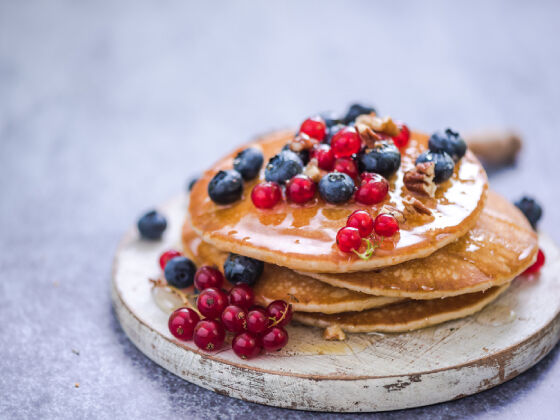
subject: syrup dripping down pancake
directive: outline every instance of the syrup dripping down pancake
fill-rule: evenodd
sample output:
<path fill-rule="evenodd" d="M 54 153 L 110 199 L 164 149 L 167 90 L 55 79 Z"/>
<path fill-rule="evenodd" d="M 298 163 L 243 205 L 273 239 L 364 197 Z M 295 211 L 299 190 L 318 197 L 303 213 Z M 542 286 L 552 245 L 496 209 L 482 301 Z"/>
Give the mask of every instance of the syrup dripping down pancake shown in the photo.
<path fill-rule="evenodd" d="M 523 214 L 514 205 L 490 190 L 485 208 L 475 226 L 465 235 L 455 242 L 439 250 L 428 257 L 373 271 L 343 274 L 329 274 L 303 273 L 335 286 L 380 296 L 405 297 L 416 299 L 431 299 L 472 293 L 504 284 L 522 272 L 534 262 L 538 249 L 538 238 Z"/>
<path fill-rule="evenodd" d="M 380 307 L 404 300 L 401 298 L 379 297 L 332 286 L 325 283 L 297 273 L 286 268 L 269 264 L 265 264 L 264 272 L 253 288 L 257 302 L 264 305 L 276 300 L 281 299 L 292 304 L 295 311 L 333 313 L 349 311 L 358 311 Z M 216 265 L 221 268 L 228 254 L 202 241 L 190 227 L 188 221 L 183 228 L 182 237 L 184 253 L 199 265 L 204 264 Z"/>
<path fill-rule="evenodd" d="M 484 170 L 474 155 L 469 152 L 457 163 L 453 176 L 446 182 L 439 184 L 435 199 L 424 199 L 424 204 L 431 209 L 433 217 L 408 217 L 406 222 L 400 226 L 400 233 L 377 250 L 374 256 L 365 262 L 353 254 L 341 252 L 335 244 L 336 232 L 346 224 L 347 217 L 356 209 L 365 208 L 375 215 L 384 204 L 389 204 L 402 211 L 404 207 L 402 200 L 408 194 L 403 184 L 403 173 L 413 168 L 416 157 L 427 148 L 427 136 L 413 131 L 409 145 L 403 153 L 401 167 L 389 180 L 390 190 L 385 201 L 373 206 L 365 206 L 353 201 L 342 205 L 327 204 L 319 196 L 305 205 L 294 205 L 283 200 L 271 210 L 256 209 L 249 196 L 254 185 L 264 179 L 264 167 L 257 179 L 245 183 L 243 195 L 239 201 L 227 206 L 220 206 L 210 200 L 207 191 L 209 181 L 220 169 L 232 169 L 233 157 L 241 150 L 249 146 L 261 148 L 265 156 L 265 162 L 279 151 L 293 136 L 292 132 L 283 131 L 270 134 L 251 144 L 243 146 L 221 160 L 203 175 L 191 191 L 189 213 L 193 229 L 207 242 L 224 251 L 233 252 L 292 269 L 316 272 L 343 273 L 369 270 L 427 256 L 465 234 L 475 223 L 484 205 L 487 188 L 487 178 Z"/>

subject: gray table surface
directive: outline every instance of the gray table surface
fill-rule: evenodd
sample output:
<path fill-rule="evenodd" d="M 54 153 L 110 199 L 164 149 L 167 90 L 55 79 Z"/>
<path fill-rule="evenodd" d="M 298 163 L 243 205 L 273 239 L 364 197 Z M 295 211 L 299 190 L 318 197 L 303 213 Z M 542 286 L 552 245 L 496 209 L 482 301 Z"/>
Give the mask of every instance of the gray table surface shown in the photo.
<path fill-rule="evenodd" d="M 329 419 L 339 416 L 282 410 L 234 400 L 194 386 L 170 374 L 143 356 L 124 335 L 112 310 L 109 293 L 111 260 L 120 236 L 143 211 L 183 190 L 187 179 L 234 146 L 265 130 L 296 125 L 308 114 L 330 109 L 338 112 L 354 99 L 376 103 L 380 110 L 427 131 L 450 125 L 463 131 L 492 126 L 517 128 L 527 142 L 517 166 L 492 173 L 491 186 L 513 200 L 527 191 L 542 200 L 546 214 L 541 227 L 560 242 L 560 214 L 557 210 L 560 109 L 559 2 L 348 2 L 175 2 L 1 1 L 0 12 L 0 418 L 152 418 L 175 417 L 216 418 L 298 418 L 308 415 Z M 560 353 L 558 348 L 535 367 L 502 386 L 461 400 L 402 412 L 378 414 L 381 418 L 405 417 L 552 418 L 559 410 Z"/>

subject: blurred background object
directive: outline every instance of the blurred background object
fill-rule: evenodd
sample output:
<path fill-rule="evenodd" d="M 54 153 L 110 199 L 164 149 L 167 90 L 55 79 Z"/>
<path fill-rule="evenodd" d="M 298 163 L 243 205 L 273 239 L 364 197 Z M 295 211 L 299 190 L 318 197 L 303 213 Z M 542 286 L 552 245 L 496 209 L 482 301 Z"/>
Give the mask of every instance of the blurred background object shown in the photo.
<path fill-rule="evenodd" d="M 515 165 L 491 174 L 491 187 L 513 200 L 527 193 L 541 201 L 546 212 L 540 227 L 560 242 L 556 170 L 559 153 L 560 107 L 560 3 L 552 1 L 473 1 L 467 2 L 415 1 L 203 1 L 0 1 L 0 317 L 1 417 L 84 417 L 97 409 L 97 417 L 184 416 L 203 417 L 251 415 L 261 418 L 298 415 L 229 399 L 180 381 L 143 357 L 124 336 L 111 311 L 109 293 L 111 259 L 121 234 L 147 209 L 184 190 L 187 181 L 225 153 L 259 133 L 275 128 L 294 127 L 308 115 L 330 110 L 341 113 L 353 101 L 375 104 L 380 113 L 405 121 L 412 128 L 429 132 L 449 126 L 466 134 L 487 127 L 513 128 L 525 141 Z M 560 373 L 558 350 L 530 372 L 491 391 L 446 405 L 407 411 L 409 416 L 516 415 L 552 417 L 558 388 L 554 380 Z"/>

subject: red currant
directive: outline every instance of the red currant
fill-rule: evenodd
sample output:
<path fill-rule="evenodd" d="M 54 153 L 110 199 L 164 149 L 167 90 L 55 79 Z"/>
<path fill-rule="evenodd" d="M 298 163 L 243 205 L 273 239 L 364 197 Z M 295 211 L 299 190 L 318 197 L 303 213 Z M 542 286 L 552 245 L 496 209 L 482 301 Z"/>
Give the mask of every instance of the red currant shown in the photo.
<path fill-rule="evenodd" d="M 257 307 L 248 312 L 247 317 L 247 330 L 252 333 L 259 334 L 263 332 L 267 329 L 269 324 L 269 320 L 264 308 Z"/>
<path fill-rule="evenodd" d="M 324 121 L 321 117 L 317 116 L 316 117 L 312 117 L 305 120 L 302 124 L 300 128 L 300 132 L 305 134 L 314 139 L 321 141 L 325 138 L 326 134 L 326 125 Z"/>
<path fill-rule="evenodd" d="M 277 351 L 283 348 L 287 344 L 288 340 L 288 334 L 284 328 L 275 326 L 266 331 L 262 337 L 262 341 L 263 347 L 267 352 Z"/>
<path fill-rule="evenodd" d="M 255 357 L 259 355 L 262 349 L 261 340 L 257 337 L 248 332 L 244 332 L 235 336 L 232 342 L 232 348 L 237 356 L 243 359 L 250 359 Z"/>
<path fill-rule="evenodd" d="M 385 214 L 379 214 L 376 218 L 374 222 L 374 227 L 375 233 L 379 235 L 384 237 L 388 237 L 392 236 L 399 231 L 399 226 L 398 222 L 395 217 L 389 214 L 383 213 Z"/>
<path fill-rule="evenodd" d="M 289 200 L 296 203 L 301 204 L 306 202 L 312 199 L 315 195 L 317 188 L 316 184 L 306 175 L 297 175 L 288 181 L 286 188 L 286 195 Z"/>
<path fill-rule="evenodd" d="M 197 324 L 194 330 L 193 338 L 196 345 L 201 349 L 208 351 L 212 351 L 217 350 L 222 347 L 225 339 L 225 330 L 222 324 L 215 320 L 204 319 Z"/>
<path fill-rule="evenodd" d="M 325 144 L 321 144 L 315 146 L 311 151 L 310 157 L 317 159 L 317 164 L 319 168 L 328 171 L 332 171 L 334 167 L 335 161 L 334 153 L 329 145 Z"/>
<path fill-rule="evenodd" d="M 228 303 L 228 299 L 226 293 L 219 289 L 215 288 L 207 288 L 201 292 L 197 299 L 197 307 L 201 314 L 206 317 L 210 319 L 218 319 L 221 315 Z"/>
<path fill-rule="evenodd" d="M 234 305 L 230 305 L 225 308 L 221 315 L 222 322 L 226 329 L 232 332 L 237 333 L 246 330 L 247 324 L 247 314 L 244 309 Z"/>
<path fill-rule="evenodd" d="M 159 262 L 161 269 L 164 270 L 166 265 L 169 260 L 178 256 L 182 256 L 182 255 L 179 251 L 173 250 L 169 250 L 165 252 L 160 256 Z"/>
<path fill-rule="evenodd" d="M 266 310 L 267 315 L 274 325 L 281 327 L 287 325 L 291 321 L 292 317 L 292 305 L 282 300 L 276 300 L 269 304 Z"/>
<path fill-rule="evenodd" d="M 263 182 L 255 186 L 252 191 L 251 196 L 252 201 L 255 207 L 262 209 L 269 209 L 273 207 L 280 201 L 281 197 L 281 191 L 280 187 L 277 183 L 273 182 Z"/>
<path fill-rule="evenodd" d="M 201 266 L 196 272 L 194 279 L 194 284 L 196 288 L 200 291 L 204 290 L 211 287 L 220 289 L 223 285 L 224 281 L 224 276 L 217 268 L 209 266 Z"/>
<path fill-rule="evenodd" d="M 364 173 L 362 176 L 362 180 L 358 189 L 355 194 L 355 198 L 357 202 L 368 205 L 376 204 L 382 201 L 387 195 L 389 188 L 388 181 L 381 175 L 373 173 Z"/>
<path fill-rule="evenodd" d="M 199 316 L 193 309 L 187 308 L 179 308 L 170 315 L 168 322 L 168 327 L 173 336 L 181 340 L 186 341 L 192 339 L 195 327 L 200 320 Z"/>
<path fill-rule="evenodd" d="M 350 157 L 344 157 L 336 159 L 334 169 L 335 171 L 345 173 L 354 179 L 358 177 L 358 168 L 355 161 Z"/>
<path fill-rule="evenodd" d="M 336 133 L 333 137 L 331 141 L 331 147 L 336 158 L 344 157 L 348 157 L 359 152 L 361 148 L 361 141 L 359 136 L 354 127 L 345 127 Z"/>
<path fill-rule="evenodd" d="M 349 217 L 347 221 L 347 226 L 352 227 L 358 229 L 359 233 L 362 238 L 368 237 L 372 232 L 374 223 L 373 219 L 367 211 L 363 210 L 355 210 Z"/>
<path fill-rule="evenodd" d="M 542 250 L 540 248 L 537 255 L 537 258 L 534 264 L 525 270 L 524 275 L 528 275 L 538 273 L 544 264 L 545 262 L 545 256 Z"/>
<path fill-rule="evenodd" d="M 360 248 L 362 241 L 359 230 L 353 227 L 344 227 L 338 231 L 336 238 L 337 244 L 340 250 L 344 252 L 351 252 Z"/>
<path fill-rule="evenodd" d="M 235 305 L 247 310 L 253 306 L 254 302 L 254 292 L 248 284 L 240 283 L 232 288 L 229 293 L 229 301 L 230 305 Z"/>
<path fill-rule="evenodd" d="M 397 122 L 397 125 L 400 130 L 398 135 L 392 137 L 394 144 L 399 148 L 404 148 L 408 143 L 410 139 L 410 132 L 408 128 L 405 124 L 401 122 Z"/>

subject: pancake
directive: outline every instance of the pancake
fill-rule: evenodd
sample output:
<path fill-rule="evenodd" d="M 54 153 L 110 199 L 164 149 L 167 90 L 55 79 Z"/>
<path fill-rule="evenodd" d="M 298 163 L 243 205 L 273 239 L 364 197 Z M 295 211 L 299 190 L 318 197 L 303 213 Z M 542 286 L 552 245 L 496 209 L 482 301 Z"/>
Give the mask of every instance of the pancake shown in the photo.
<path fill-rule="evenodd" d="M 487 203 L 475 226 L 463 237 L 426 258 L 407 262 L 394 266 L 374 271 L 343 274 L 329 274 L 303 273 L 335 286 L 380 296 L 405 297 L 416 299 L 431 299 L 476 292 L 506 283 L 529 267 L 535 260 L 538 250 L 538 238 L 525 217 L 516 207 L 494 192 L 489 192 Z"/>
<path fill-rule="evenodd" d="M 295 311 L 308 312 L 336 313 L 348 311 L 361 311 L 367 309 L 380 307 L 404 300 L 401 298 L 379 297 L 332 286 L 325 283 L 297 273 L 286 268 L 265 263 L 265 268 L 262 275 L 253 288 L 257 302 L 264 305 L 276 300 L 281 299 L 291 303 Z M 183 250 L 186 255 L 198 264 L 208 264 L 222 267 L 228 253 L 219 250 L 201 240 L 191 228 L 188 222 L 184 224 L 182 235 Z"/>
<path fill-rule="evenodd" d="M 450 320 L 457 319 L 470 315 L 479 311 L 494 300 L 509 287 L 509 283 L 486 291 L 441 299 L 426 300 L 420 301 L 411 300 L 377 309 L 372 309 L 360 312 L 349 312 L 338 314 L 300 313 L 294 313 L 293 319 L 305 325 L 327 328 L 339 328 L 346 332 L 356 333 L 375 332 L 406 332 L 442 323 Z"/>
<path fill-rule="evenodd" d="M 318 196 L 305 205 L 294 205 L 283 200 L 271 210 L 260 210 L 251 203 L 250 193 L 255 184 L 264 179 L 264 167 L 257 179 L 245 183 L 242 199 L 230 205 L 220 206 L 211 201 L 207 192 L 208 183 L 219 170 L 232 168 L 233 157 L 241 150 L 249 146 L 261 148 L 265 156 L 265 162 L 279 151 L 293 136 L 293 132 L 283 131 L 270 134 L 251 144 L 243 146 L 221 160 L 203 175 L 191 191 L 189 213 L 193 228 L 205 241 L 225 251 L 237 253 L 270 263 L 298 270 L 317 272 L 342 273 L 369 270 L 427 256 L 465 234 L 475 223 L 484 205 L 487 188 L 487 178 L 484 170 L 474 155 L 469 152 L 456 164 L 453 176 L 438 187 L 435 198 L 422 199 L 424 203 L 432 212 L 432 216 L 411 215 L 400 227 L 400 233 L 390 240 L 386 240 L 370 259 L 362 260 L 352 253 L 343 253 L 337 247 L 335 241 L 337 231 L 346 224 L 347 217 L 356 209 L 365 208 L 375 215 L 385 203 L 404 211 L 403 198 L 409 194 L 403 185 L 403 174 L 414 167 L 416 157 L 427 148 L 427 136 L 413 131 L 408 147 L 402 154 L 401 168 L 389 179 L 390 191 L 385 201 L 373 206 L 365 206 L 353 201 L 340 205 L 332 205 L 325 202 Z"/>

